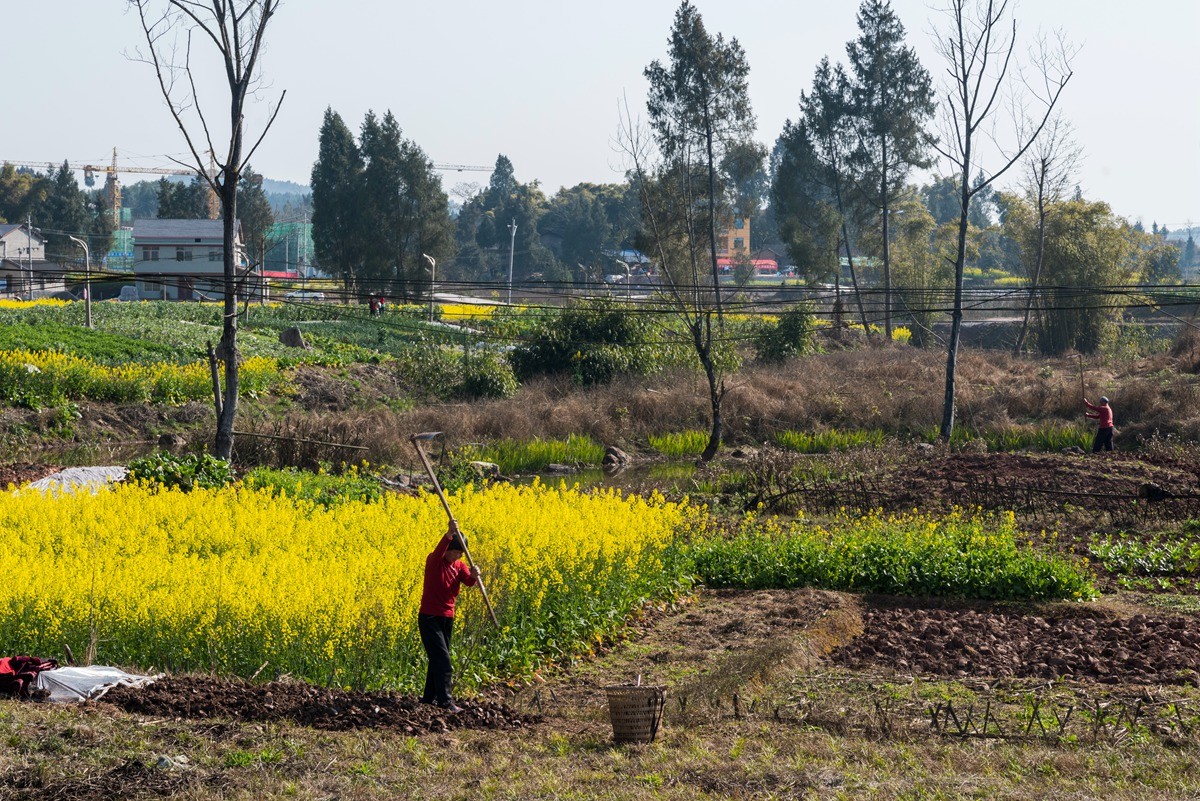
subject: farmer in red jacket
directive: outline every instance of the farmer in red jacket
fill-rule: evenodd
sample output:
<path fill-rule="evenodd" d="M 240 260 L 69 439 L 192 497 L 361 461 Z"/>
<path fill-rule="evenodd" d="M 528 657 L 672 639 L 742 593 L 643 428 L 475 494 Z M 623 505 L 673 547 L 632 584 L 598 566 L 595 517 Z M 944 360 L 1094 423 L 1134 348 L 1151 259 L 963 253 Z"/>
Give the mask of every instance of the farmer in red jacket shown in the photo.
<path fill-rule="evenodd" d="M 478 568 L 469 566 L 461 560 L 466 549 L 462 536 L 453 520 L 445 535 L 426 559 L 422 597 L 418 618 L 418 628 L 429 662 L 424 691 L 421 697 L 422 703 L 435 704 L 451 712 L 463 711 L 454 702 L 451 694 L 452 668 L 450 649 L 456 598 L 462 585 L 475 586 L 480 578 Z"/>
<path fill-rule="evenodd" d="M 1092 453 L 1099 453 L 1102 448 L 1107 451 L 1113 451 L 1113 442 L 1114 428 L 1113 413 L 1107 397 L 1101 397 L 1099 406 L 1092 405 L 1085 398 L 1083 401 L 1089 412 L 1085 412 L 1085 417 L 1098 420 L 1098 427 L 1093 444 Z"/>

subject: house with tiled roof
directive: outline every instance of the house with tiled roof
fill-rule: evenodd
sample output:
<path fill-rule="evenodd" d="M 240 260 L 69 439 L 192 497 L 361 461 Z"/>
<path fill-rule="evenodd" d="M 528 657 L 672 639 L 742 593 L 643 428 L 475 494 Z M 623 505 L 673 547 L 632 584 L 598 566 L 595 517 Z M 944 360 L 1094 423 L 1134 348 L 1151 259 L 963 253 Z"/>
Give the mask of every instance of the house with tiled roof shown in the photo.
<path fill-rule="evenodd" d="M 141 299 L 183 300 L 216 300 L 224 298 L 224 256 L 223 221 L 203 219 L 138 219 L 133 224 L 133 271 L 137 279 L 138 294 Z M 247 270 L 246 259 L 239 222 L 235 234 L 234 252 L 239 274 Z"/>
<path fill-rule="evenodd" d="M 40 231 L 25 224 L 12 224 L 0 223 L 0 295 L 11 297 L 37 297 L 63 290 L 63 267 L 45 260 L 45 238 Z"/>

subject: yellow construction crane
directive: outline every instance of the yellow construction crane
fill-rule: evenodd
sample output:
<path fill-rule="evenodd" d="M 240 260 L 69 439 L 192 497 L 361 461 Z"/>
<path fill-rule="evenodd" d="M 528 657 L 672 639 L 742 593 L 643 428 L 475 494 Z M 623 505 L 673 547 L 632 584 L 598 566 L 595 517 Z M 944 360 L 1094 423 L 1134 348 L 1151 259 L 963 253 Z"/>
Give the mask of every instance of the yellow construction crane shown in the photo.
<path fill-rule="evenodd" d="M 114 228 L 120 228 L 120 213 L 122 202 L 119 173 L 137 173 L 159 175 L 198 175 L 197 170 L 179 167 L 144 167 L 122 166 L 118 164 L 117 150 L 114 146 L 112 165 L 75 164 L 73 168 L 84 172 L 85 183 L 89 186 L 93 185 L 97 173 L 105 174 L 105 185 L 104 192 L 110 206 Z M 219 200 L 209 185 L 208 190 L 208 210 L 210 219 L 218 219 L 220 210 Z M 40 169 L 44 166 L 53 170 L 53 163 L 23 162 L 0 160 L 0 163 L 11 164 L 16 167 Z M 210 174 L 216 171 L 210 157 Z"/>

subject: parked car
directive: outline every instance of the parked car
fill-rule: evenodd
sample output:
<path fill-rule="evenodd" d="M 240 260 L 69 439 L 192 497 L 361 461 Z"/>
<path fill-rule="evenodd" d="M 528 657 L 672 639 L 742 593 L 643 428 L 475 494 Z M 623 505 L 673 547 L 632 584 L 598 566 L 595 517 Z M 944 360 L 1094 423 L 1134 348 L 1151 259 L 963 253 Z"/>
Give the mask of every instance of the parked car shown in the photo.
<path fill-rule="evenodd" d="M 300 289 L 289 292 L 285 294 L 285 298 L 300 300 L 323 300 L 325 296 L 323 292 L 315 290 Z"/>

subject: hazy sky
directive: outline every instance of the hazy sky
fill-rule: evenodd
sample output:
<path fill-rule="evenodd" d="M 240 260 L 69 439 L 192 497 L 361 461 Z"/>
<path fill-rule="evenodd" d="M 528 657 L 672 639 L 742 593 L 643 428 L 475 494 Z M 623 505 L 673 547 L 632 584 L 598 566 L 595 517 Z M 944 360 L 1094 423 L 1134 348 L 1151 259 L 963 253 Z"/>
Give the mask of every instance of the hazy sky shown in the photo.
<path fill-rule="evenodd" d="M 500 152 L 512 159 L 519 181 L 539 180 L 547 192 L 583 181 L 619 181 L 627 164 L 614 147 L 622 98 L 644 116 L 645 65 L 665 57 L 676 0 L 511 0 L 507 2 L 369 2 L 365 0 L 283 0 L 263 62 L 267 84 L 252 118 L 252 130 L 260 130 L 267 103 L 287 91 L 281 114 L 252 165 L 269 178 L 308 183 L 323 111 L 332 106 L 356 132 L 367 109 L 392 110 L 405 132 L 437 162 L 490 166 Z M 1194 86 L 1200 66 L 1200 3 L 1195 0 L 1026 0 L 1016 8 L 1020 42 L 1030 44 L 1039 31 L 1062 30 L 1080 48 L 1062 107 L 1085 151 L 1078 179 L 1087 197 L 1107 201 L 1123 216 L 1178 227 L 1200 221 L 1200 110 Z M 129 58 L 142 39 L 139 21 L 122 0 L 39 0 L 9 12 L 0 60 L 8 77 L 4 125 L 0 126 L 0 160 L 107 163 L 116 145 L 124 165 L 159 166 L 184 153 L 183 141 L 162 102 L 151 68 Z M 695 0 L 710 32 L 738 38 L 746 52 L 759 140 L 772 145 L 786 119 L 795 117 L 799 93 L 809 88 L 819 58 L 844 59 L 845 43 L 855 36 L 858 0 Z M 930 31 L 945 24 L 940 0 L 893 0 L 914 47 L 937 81 L 946 71 L 931 44 Z M 487 182 L 487 172 L 446 173 L 447 189 L 462 181 Z M 216 117 L 223 101 L 218 86 L 200 87 Z"/>

